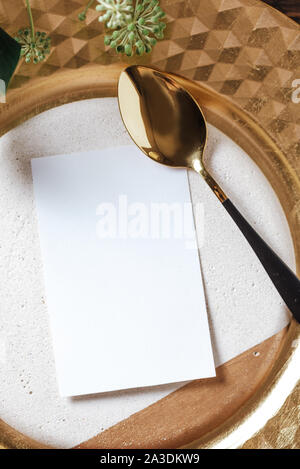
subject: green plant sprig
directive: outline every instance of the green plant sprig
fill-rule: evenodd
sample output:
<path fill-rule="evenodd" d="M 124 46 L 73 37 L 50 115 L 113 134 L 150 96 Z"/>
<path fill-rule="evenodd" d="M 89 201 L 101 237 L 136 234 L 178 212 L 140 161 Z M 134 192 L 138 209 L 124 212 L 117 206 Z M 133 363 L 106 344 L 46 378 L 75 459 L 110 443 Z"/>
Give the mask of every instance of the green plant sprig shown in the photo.
<path fill-rule="evenodd" d="M 163 39 L 164 35 L 165 23 L 161 21 L 165 14 L 159 5 L 159 0 L 137 0 L 133 16 L 122 27 L 121 25 L 110 35 L 105 36 L 104 40 L 105 44 L 115 49 L 119 53 L 124 53 L 128 56 L 132 56 L 135 52 L 138 55 L 151 52 L 152 48 L 156 44 L 157 40 Z"/>
<path fill-rule="evenodd" d="M 136 55 L 142 55 L 150 52 L 157 42 L 157 40 L 163 39 L 166 25 L 163 19 L 166 15 L 159 5 L 159 0 L 135 0 L 135 6 L 133 6 L 134 0 L 96 0 L 100 4 L 96 6 L 96 10 L 102 13 L 99 17 L 99 21 L 104 23 L 107 29 L 114 30 L 111 34 L 107 34 L 104 39 L 104 44 L 114 49 L 119 53 L 124 53 L 128 56 Z M 87 4 L 85 8 L 78 16 L 81 21 L 85 20 L 88 9 L 92 6 L 95 0 L 90 0 Z"/>
<path fill-rule="evenodd" d="M 107 28 L 111 29 L 115 29 L 126 25 L 132 19 L 132 15 L 134 11 L 133 0 L 97 0 L 99 4 L 95 7 L 97 11 L 103 12 L 103 14 L 99 16 L 99 21 L 104 22 Z"/>
<path fill-rule="evenodd" d="M 26 0 L 26 6 L 28 14 L 30 26 L 26 28 L 19 30 L 15 40 L 20 44 L 21 48 L 21 54 L 24 58 L 26 63 L 30 63 L 31 61 L 36 64 L 42 62 L 50 52 L 51 43 L 51 39 L 45 32 L 35 31 L 34 23 L 33 19 L 32 12 L 29 0 Z"/>

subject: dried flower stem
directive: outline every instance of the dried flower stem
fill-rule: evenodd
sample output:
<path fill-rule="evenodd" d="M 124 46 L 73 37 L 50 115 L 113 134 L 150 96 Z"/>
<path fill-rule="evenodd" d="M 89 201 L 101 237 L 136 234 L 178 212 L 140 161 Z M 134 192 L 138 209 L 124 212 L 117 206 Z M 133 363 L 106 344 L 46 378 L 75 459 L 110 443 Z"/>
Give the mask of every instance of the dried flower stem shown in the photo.
<path fill-rule="evenodd" d="M 89 8 L 94 4 L 95 0 L 89 0 L 89 1 L 86 6 L 84 10 L 78 15 L 78 17 L 80 21 L 84 21 L 86 19 L 86 15 Z"/>

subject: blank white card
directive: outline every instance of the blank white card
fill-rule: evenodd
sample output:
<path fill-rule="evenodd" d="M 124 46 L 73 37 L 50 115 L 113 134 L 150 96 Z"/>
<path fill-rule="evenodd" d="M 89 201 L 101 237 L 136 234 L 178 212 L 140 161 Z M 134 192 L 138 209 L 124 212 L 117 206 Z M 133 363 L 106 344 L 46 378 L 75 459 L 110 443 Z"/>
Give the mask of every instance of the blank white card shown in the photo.
<path fill-rule="evenodd" d="M 186 171 L 164 167 L 150 160 L 133 145 L 77 154 L 32 159 L 33 178 L 45 279 L 47 303 L 50 316 L 59 388 L 61 396 L 71 396 L 170 383 L 215 376 L 215 372 L 203 289 L 189 189 Z"/>

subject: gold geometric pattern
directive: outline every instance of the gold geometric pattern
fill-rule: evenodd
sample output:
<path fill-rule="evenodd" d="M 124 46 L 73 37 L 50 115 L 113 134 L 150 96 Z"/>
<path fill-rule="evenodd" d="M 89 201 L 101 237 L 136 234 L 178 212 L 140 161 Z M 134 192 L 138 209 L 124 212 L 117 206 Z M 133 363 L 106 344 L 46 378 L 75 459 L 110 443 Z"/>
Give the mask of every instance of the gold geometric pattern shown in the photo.
<path fill-rule="evenodd" d="M 128 62 L 152 64 L 162 69 L 182 74 L 191 79 L 202 82 L 219 92 L 226 95 L 242 108 L 251 113 L 274 138 L 282 149 L 290 153 L 295 164 L 300 150 L 297 142 L 300 131 L 300 118 L 299 107 L 291 101 L 292 83 L 295 78 L 300 78 L 300 34 L 296 24 L 274 10 L 255 0 L 162 0 L 161 4 L 167 15 L 166 39 L 158 42 L 151 55 L 139 58 L 129 58 Z M 104 27 L 98 20 L 98 14 L 94 8 L 89 8 L 85 22 L 80 22 L 77 17 L 87 2 L 84 0 L 31 0 L 36 29 L 45 31 L 52 36 L 52 51 L 46 62 L 34 66 L 21 61 L 10 87 L 19 87 L 36 77 L 45 76 L 69 69 L 87 67 L 91 64 L 106 64 L 127 60 L 103 45 Z M 12 34 L 29 23 L 23 0 L 2 0 L 0 6 L 0 16 L 1 26 Z"/>
<path fill-rule="evenodd" d="M 269 420 L 265 427 L 252 438 L 245 443 L 242 448 L 245 449 L 300 449 L 300 383 L 296 388 L 293 392 L 287 399 L 284 405 L 276 415 L 276 416 Z"/>
<path fill-rule="evenodd" d="M 51 53 L 45 62 L 35 65 L 20 62 L 10 86 L 12 88 L 18 88 L 39 77 L 57 74 L 63 71 L 98 64 L 102 65 L 119 62 L 151 64 L 164 70 L 181 74 L 193 80 L 200 82 L 226 96 L 237 105 L 252 115 L 289 157 L 289 161 L 300 178 L 300 104 L 292 103 L 293 81 L 300 78 L 300 28 L 293 21 L 257 0 L 161 0 L 161 6 L 167 14 L 167 26 L 164 40 L 158 42 L 151 54 L 138 58 L 123 58 L 103 44 L 104 28 L 98 21 L 98 14 L 94 8 L 89 8 L 85 22 L 79 22 L 78 16 L 87 0 L 31 0 L 36 29 L 49 33 L 52 40 Z M 299 447 L 300 397 L 299 385 L 278 415 L 272 419 L 258 435 L 244 445 L 245 448 L 260 448 Z M 1 0 L 0 5 L 0 25 L 12 35 L 29 23 L 23 0 Z"/>

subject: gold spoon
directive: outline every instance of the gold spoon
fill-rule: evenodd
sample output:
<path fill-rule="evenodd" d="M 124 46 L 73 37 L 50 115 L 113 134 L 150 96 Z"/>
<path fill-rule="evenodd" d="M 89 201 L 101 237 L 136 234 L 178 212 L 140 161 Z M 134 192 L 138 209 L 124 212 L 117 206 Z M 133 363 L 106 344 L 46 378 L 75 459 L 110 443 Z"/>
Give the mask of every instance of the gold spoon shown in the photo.
<path fill-rule="evenodd" d="M 192 169 L 203 177 L 242 232 L 261 262 L 277 290 L 296 319 L 300 323 L 300 282 L 296 275 L 289 268 L 263 240 L 242 216 L 205 168 L 204 153 L 207 137 L 207 131 L 205 119 L 199 105 L 185 88 L 171 75 L 143 66 L 130 66 L 121 73 L 118 88 L 119 107 L 123 121 L 132 139 L 143 152 L 152 159 L 164 165 Z"/>

